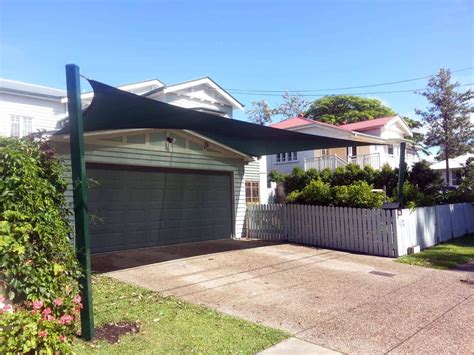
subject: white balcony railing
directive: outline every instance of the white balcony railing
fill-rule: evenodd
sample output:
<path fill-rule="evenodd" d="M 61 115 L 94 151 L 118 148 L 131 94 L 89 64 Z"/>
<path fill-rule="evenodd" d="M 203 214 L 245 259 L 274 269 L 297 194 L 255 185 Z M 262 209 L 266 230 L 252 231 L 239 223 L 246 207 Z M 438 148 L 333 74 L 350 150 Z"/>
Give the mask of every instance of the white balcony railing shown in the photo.
<path fill-rule="evenodd" d="M 362 155 L 350 156 L 348 157 L 348 161 L 349 163 L 353 163 L 358 165 L 362 168 L 367 165 L 371 166 L 375 169 L 380 169 L 381 167 L 380 153 L 373 153 L 371 154 L 366 154 Z"/>
<path fill-rule="evenodd" d="M 315 169 L 319 171 L 327 168 L 331 170 L 334 170 L 339 167 L 343 167 L 347 165 L 347 162 L 335 155 L 329 155 L 325 156 L 311 158 L 305 158 L 304 163 L 304 167 L 305 171 L 311 169 Z"/>

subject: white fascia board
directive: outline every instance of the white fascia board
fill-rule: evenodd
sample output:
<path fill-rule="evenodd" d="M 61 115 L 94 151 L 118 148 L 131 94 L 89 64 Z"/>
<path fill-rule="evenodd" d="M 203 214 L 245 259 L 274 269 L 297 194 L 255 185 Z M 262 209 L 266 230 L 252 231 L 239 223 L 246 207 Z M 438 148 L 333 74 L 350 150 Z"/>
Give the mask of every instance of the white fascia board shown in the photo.
<path fill-rule="evenodd" d="M 174 92 L 187 89 L 196 86 L 204 84 L 208 85 L 214 90 L 224 97 L 233 107 L 243 110 L 244 106 L 218 85 L 213 81 L 209 78 L 205 77 L 207 78 L 203 78 L 186 82 L 184 83 L 171 85 L 164 87 L 163 92 L 166 93 Z"/>
<path fill-rule="evenodd" d="M 398 123 L 407 134 L 411 137 L 413 136 L 413 132 L 412 131 L 405 121 L 399 116 L 398 115 L 393 119 L 385 124 L 384 128 L 387 128 Z"/>
<path fill-rule="evenodd" d="M 314 123 L 308 123 L 308 124 L 295 127 L 288 129 L 294 131 L 302 131 L 307 128 L 316 127 L 324 131 L 328 131 L 336 133 L 339 136 L 336 138 L 343 139 L 352 140 L 357 142 L 361 142 L 377 144 L 388 144 L 386 140 L 382 138 L 354 131 L 350 131 L 338 128 L 334 128 L 323 125 L 318 125 L 317 123 L 313 124 Z M 300 133 L 305 133 L 304 131 Z M 310 132 L 306 134 L 311 134 Z"/>

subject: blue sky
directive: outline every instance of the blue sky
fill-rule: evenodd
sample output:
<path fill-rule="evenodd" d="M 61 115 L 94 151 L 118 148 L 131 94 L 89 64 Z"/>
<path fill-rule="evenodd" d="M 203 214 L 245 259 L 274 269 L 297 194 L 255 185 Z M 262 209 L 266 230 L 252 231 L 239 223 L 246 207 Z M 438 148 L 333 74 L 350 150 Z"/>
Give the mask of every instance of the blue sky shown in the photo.
<path fill-rule="evenodd" d="M 474 6 L 472 1 L 289 1 L 112 1 L 44 1 L 0 0 L 1 43 L 0 54 L 0 77 L 61 88 L 65 87 L 64 64 L 77 63 L 84 75 L 114 85 L 156 78 L 169 84 L 209 75 L 225 88 L 277 90 L 312 90 L 374 84 L 413 78 L 435 73 L 440 67 L 458 69 L 473 66 L 473 20 Z M 400 114 L 412 114 L 414 109 L 425 107 L 424 99 L 412 93 L 372 94 L 366 96 L 379 98 Z M 341 91 L 348 93 L 419 89 L 425 87 L 426 79 L 403 84 Z M 253 100 L 266 99 L 272 104 L 278 104 L 279 97 L 235 94 L 248 108 Z M 474 70 L 455 73 L 455 78 L 464 84 L 474 83 Z M 239 112 L 236 117 L 245 120 L 245 112 Z"/>

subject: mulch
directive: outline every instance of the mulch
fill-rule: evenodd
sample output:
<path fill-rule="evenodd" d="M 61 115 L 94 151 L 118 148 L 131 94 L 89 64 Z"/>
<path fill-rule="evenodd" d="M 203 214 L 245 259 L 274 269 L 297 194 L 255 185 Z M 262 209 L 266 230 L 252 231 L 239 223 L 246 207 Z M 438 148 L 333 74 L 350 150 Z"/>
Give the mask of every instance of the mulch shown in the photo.
<path fill-rule="evenodd" d="M 138 333 L 140 330 L 139 324 L 137 322 L 122 321 L 115 323 L 109 323 L 99 327 L 95 328 L 95 339 L 102 340 L 106 341 L 111 344 L 115 344 L 119 342 L 120 336 L 130 333 Z"/>

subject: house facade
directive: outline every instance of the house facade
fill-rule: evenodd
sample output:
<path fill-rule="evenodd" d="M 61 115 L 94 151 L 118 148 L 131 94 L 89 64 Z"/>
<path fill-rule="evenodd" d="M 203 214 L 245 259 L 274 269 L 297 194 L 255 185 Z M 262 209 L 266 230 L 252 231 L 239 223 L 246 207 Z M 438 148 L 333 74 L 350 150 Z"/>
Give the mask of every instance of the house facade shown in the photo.
<path fill-rule="evenodd" d="M 468 159 L 474 159 L 474 152 L 466 153 L 451 159 L 449 159 L 449 173 L 448 175 L 449 179 L 448 186 L 456 187 L 459 186 L 462 172 L 463 168 L 466 166 Z M 433 170 L 437 171 L 445 184 L 446 184 L 446 159 L 433 164 L 429 167 Z"/>
<path fill-rule="evenodd" d="M 89 189 L 89 207 L 93 221 L 90 226 L 93 252 L 105 252 L 165 244 L 197 241 L 209 239 L 238 238 L 242 235 L 247 203 L 266 203 L 268 198 L 266 163 L 265 157 L 248 156 L 191 131 L 180 130 L 138 129 L 134 130 L 104 131 L 85 134 L 85 158 L 88 176 L 98 183 Z M 30 84 L 2 80 L 1 97 L 1 135 L 22 137 L 40 130 L 51 132 L 63 125 L 67 114 L 67 99 L 63 90 L 40 87 L 43 92 L 31 92 Z M 157 79 L 118 87 L 123 90 L 178 106 L 208 113 L 227 119 L 232 118 L 234 109 L 242 109 L 242 105 L 210 78 L 203 78 L 193 81 L 172 85 L 166 85 Z M 52 140 L 65 162 L 69 163 L 69 148 L 68 137 L 52 136 Z M 93 93 L 85 93 L 81 95 L 84 108 L 92 101 Z M 16 125 L 16 116 L 28 118 L 26 127 Z M 72 181 L 66 197 L 72 202 Z"/>
<path fill-rule="evenodd" d="M 356 147 L 343 147 L 330 149 L 295 152 L 285 152 L 267 157 L 268 171 L 276 170 L 287 174 L 296 166 L 306 170 L 313 168 L 320 170 L 327 168 L 333 170 L 351 163 L 355 163 L 361 166 L 370 165 L 377 170 L 386 164 L 394 168 L 398 167 L 400 156 L 400 143 L 413 135 L 412 131 L 404 121 L 398 116 L 392 116 L 338 126 L 316 121 L 303 117 L 296 117 L 273 124 L 271 127 L 296 131 L 311 134 L 325 135 L 337 138 L 350 139 L 356 141 L 362 141 L 375 144 Z M 406 161 L 409 167 L 419 160 L 415 147 L 409 141 L 406 152 Z"/>

